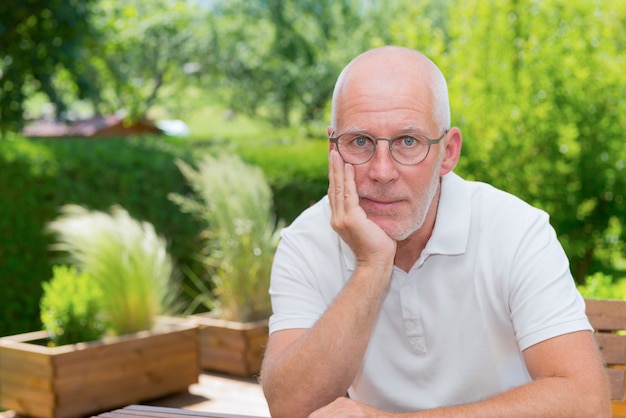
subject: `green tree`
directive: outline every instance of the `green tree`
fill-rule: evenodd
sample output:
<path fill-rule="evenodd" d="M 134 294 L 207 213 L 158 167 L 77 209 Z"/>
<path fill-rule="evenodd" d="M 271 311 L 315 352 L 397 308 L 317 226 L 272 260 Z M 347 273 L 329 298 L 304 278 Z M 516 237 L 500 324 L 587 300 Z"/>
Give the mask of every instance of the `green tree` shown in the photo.
<path fill-rule="evenodd" d="M 454 125 L 461 126 L 465 139 L 463 155 L 457 170 L 470 178 L 486 181 L 515 194 L 547 211 L 572 262 L 572 270 L 579 284 L 594 271 L 610 271 L 618 266 L 614 259 L 623 259 L 626 211 L 623 193 L 626 150 L 621 136 L 626 122 L 624 94 L 626 87 L 619 75 L 624 63 L 626 6 L 611 1 L 601 0 L 595 2 L 552 0 L 540 2 L 531 0 L 471 1 L 448 0 L 438 8 L 431 0 L 415 1 L 401 0 L 384 9 L 381 21 L 391 26 L 391 43 L 417 48 L 434 59 L 448 77 Z"/>
<path fill-rule="evenodd" d="M 623 193 L 626 189 L 624 168 L 626 157 L 623 135 L 626 124 L 626 85 L 623 80 L 626 15 L 626 3 L 609 1 L 555 0 L 539 2 L 531 0 L 485 1 L 457 1 L 449 15 L 449 43 L 442 61 L 444 70 L 449 76 L 453 113 L 465 135 L 464 154 L 459 169 L 472 178 L 488 181 L 523 198 L 548 212 L 570 258 L 576 280 L 580 283 L 594 270 L 611 268 L 607 254 L 620 248 L 626 236 L 626 203 Z"/>
<path fill-rule="evenodd" d="M 207 12 L 184 0 L 130 0 L 122 3 L 111 0 L 97 0 L 60 2 L 56 0 L 37 0 L 13 5 L 5 2 L 0 8 L 0 127 L 4 132 L 20 130 L 23 123 L 24 102 L 37 91 L 43 91 L 55 106 L 57 117 L 63 119 L 70 105 L 81 99 L 91 104 L 95 113 L 104 114 L 124 110 L 133 118 L 143 117 L 162 95 L 171 100 L 180 100 L 190 79 L 187 69 L 197 61 L 207 61 L 212 37 L 203 17 Z"/>
<path fill-rule="evenodd" d="M 61 115 L 67 108 L 67 103 L 54 87 L 54 74 L 67 70 L 80 77 L 80 71 L 76 68 L 79 62 L 77 58 L 85 41 L 92 35 L 89 20 L 93 0 L 33 0 L 25 2 L 13 2 L 7 1 L 0 3 L 0 132 L 3 136 L 8 131 L 17 131 L 22 127 L 24 102 L 33 91 L 40 91 L 45 93 Z M 84 86 L 83 82 L 78 82 L 78 86 Z"/>
<path fill-rule="evenodd" d="M 362 2 L 351 0 L 298 1 L 294 0 L 264 0 L 252 2 L 244 0 L 228 0 L 217 3 L 213 16 L 218 33 L 215 74 L 219 77 L 216 89 L 234 110 L 261 117 L 277 125 L 288 126 L 296 121 L 306 123 L 322 118 L 329 102 L 337 72 L 356 54 L 367 48 L 371 44 L 365 26 L 367 11 L 360 8 Z"/>
<path fill-rule="evenodd" d="M 187 68 L 208 55 L 211 37 L 203 17 L 206 12 L 189 2 L 178 0 L 158 0 L 154 1 L 132 0 L 121 2 L 110 0 L 99 0 L 93 20 L 93 26 L 104 35 L 91 50 L 85 51 L 85 58 L 89 64 L 90 83 L 99 86 L 99 94 L 91 98 L 97 113 L 112 112 L 124 109 L 132 117 L 143 117 L 163 94 L 169 100 L 181 100 L 187 83 L 190 79 Z"/>

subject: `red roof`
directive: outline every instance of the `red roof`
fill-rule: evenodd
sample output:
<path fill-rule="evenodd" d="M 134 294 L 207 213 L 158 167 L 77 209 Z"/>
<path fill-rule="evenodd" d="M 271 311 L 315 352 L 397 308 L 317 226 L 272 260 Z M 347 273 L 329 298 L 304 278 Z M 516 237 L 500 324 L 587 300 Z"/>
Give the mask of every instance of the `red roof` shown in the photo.
<path fill-rule="evenodd" d="M 140 120 L 130 123 L 125 123 L 123 119 L 114 115 L 108 116 L 98 116 L 88 119 L 70 122 L 62 122 L 43 120 L 35 122 L 26 126 L 23 131 L 23 135 L 29 137 L 92 137 L 123 136 L 147 134 L 162 134 L 163 132 L 150 121 L 146 120 Z"/>

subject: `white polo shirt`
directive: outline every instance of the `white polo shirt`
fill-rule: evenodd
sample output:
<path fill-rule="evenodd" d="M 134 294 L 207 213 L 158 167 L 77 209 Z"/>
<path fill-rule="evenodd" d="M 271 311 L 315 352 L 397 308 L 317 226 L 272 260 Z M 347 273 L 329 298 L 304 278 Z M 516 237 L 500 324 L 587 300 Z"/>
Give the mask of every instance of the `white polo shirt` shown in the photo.
<path fill-rule="evenodd" d="M 436 223 L 431 237 L 417 262 L 408 273 L 394 267 L 389 289 L 384 298 L 361 369 L 348 392 L 352 398 L 388 411 L 414 411 L 477 401 L 531 381 L 522 354 L 523 350 L 541 341 L 570 332 L 592 329 L 586 317 L 584 301 L 577 291 L 569 270 L 569 263 L 545 212 L 532 207 L 512 195 L 482 183 L 465 181 L 451 172 L 443 178 Z M 311 328 L 350 278 L 355 267 L 354 254 L 330 227 L 330 204 L 326 197 L 306 211 L 282 232 L 282 239 L 275 256 L 270 287 L 274 312 L 270 321 L 270 333 L 287 328 Z"/>

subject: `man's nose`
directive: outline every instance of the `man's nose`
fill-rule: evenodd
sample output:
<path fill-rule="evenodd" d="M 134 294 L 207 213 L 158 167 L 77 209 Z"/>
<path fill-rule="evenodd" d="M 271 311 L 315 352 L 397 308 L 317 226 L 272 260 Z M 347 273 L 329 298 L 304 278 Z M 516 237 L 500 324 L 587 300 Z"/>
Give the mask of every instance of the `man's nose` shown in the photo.
<path fill-rule="evenodd" d="M 371 179 L 383 184 L 387 183 L 395 179 L 398 173 L 397 168 L 397 163 L 391 155 L 388 141 L 379 140 L 373 157 L 368 163 L 369 167 L 369 175 Z"/>

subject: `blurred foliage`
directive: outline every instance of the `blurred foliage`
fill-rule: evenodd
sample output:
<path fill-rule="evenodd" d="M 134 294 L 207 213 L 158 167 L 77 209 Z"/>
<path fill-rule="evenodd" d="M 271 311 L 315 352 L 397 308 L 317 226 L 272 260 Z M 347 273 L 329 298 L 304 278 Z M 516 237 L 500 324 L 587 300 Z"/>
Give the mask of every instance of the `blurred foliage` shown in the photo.
<path fill-rule="evenodd" d="M 175 0 L 129 0 L 122 2 L 111 0 L 101 0 L 95 3 L 92 24 L 97 33 L 104 35 L 95 40 L 93 47 L 83 52 L 92 86 L 99 86 L 91 99 L 97 113 L 114 113 L 122 108 L 133 118 L 144 117 L 157 100 L 163 89 L 168 89 L 167 96 L 169 100 L 184 101 L 184 86 L 189 84 L 191 74 L 198 70 L 196 60 L 208 58 L 211 37 L 204 22 L 204 17 L 192 3 Z"/>
<path fill-rule="evenodd" d="M 467 138 L 459 171 L 469 177 L 487 181 L 547 211 L 572 262 L 572 269 L 578 283 L 582 283 L 587 275 L 599 270 L 611 271 L 613 265 L 600 252 L 622 250 L 626 232 L 623 223 L 626 218 L 626 171 L 626 144 L 622 138 L 626 126 L 626 84 L 623 79 L 626 38 L 626 3 L 607 1 L 554 1 L 510 0 L 497 2 L 469 1 L 457 5 L 456 14 L 450 14 L 448 49 L 441 54 L 441 63 L 449 78 L 453 114 Z"/>
<path fill-rule="evenodd" d="M 236 148 L 236 152 L 247 162 L 262 167 L 273 189 L 275 210 L 278 218 L 290 223 L 306 208 L 314 203 L 326 194 L 328 187 L 328 146 L 326 141 L 308 140 L 295 143 L 263 144 L 242 144 Z"/>
<path fill-rule="evenodd" d="M 278 126 L 288 126 L 296 121 L 305 124 L 322 117 L 330 99 L 337 74 L 350 58 L 368 47 L 370 34 L 367 29 L 370 15 L 363 10 L 363 2 L 355 0 L 261 0 L 252 2 L 245 0 L 218 1 L 212 15 L 216 36 L 216 82 L 220 88 L 216 91 L 226 98 L 226 102 L 234 110 L 263 117 Z"/>
<path fill-rule="evenodd" d="M 54 85 L 55 74 L 64 69 L 75 75 L 75 86 L 84 86 L 80 68 L 81 62 L 78 58 L 84 46 L 94 35 L 90 17 L 90 7 L 98 0 L 33 0 L 16 2 L 6 1 L 0 2 L 0 136 L 5 136 L 8 131 L 18 131 L 23 125 L 24 101 L 35 91 L 43 91 L 55 106 L 59 115 L 64 114 L 68 107 L 67 103 Z M 79 90 L 77 94 L 79 98 L 85 91 Z"/>
<path fill-rule="evenodd" d="M 457 172 L 470 179 L 489 182 L 547 211 L 569 256 L 577 283 L 599 272 L 617 282 L 625 275 L 626 226 L 625 177 L 626 84 L 622 76 L 626 43 L 626 2 L 607 0 L 421 0 L 369 1 L 215 0 L 202 9 L 183 0 L 167 2 L 93 0 L 79 4 L 36 0 L 0 7 L 0 86 L 0 123 L 4 131 L 17 128 L 21 101 L 39 90 L 67 102 L 88 97 L 108 112 L 123 106 L 136 113 L 144 112 L 138 102 L 148 103 L 162 73 L 153 107 L 205 127 L 202 144 L 193 143 L 194 151 L 218 145 L 224 150 L 236 150 L 246 161 L 260 164 L 272 185 L 277 216 L 287 221 L 326 192 L 326 143 L 308 139 L 326 136 L 319 120 L 328 121 L 329 100 L 337 73 L 358 52 L 387 43 L 417 48 L 431 57 L 448 77 L 453 123 L 462 129 L 465 141 Z M 0 281 L 8 295 L 7 318 L 23 330 L 38 307 L 25 293 L 40 294 L 39 281 L 50 274 L 41 226 L 61 204 L 80 203 L 99 210 L 120 202 L 134 215 L 153 222 L 160 233 L 169 238 L 176 258 L 196 244 L 186 240 L 189 225 L 180 233 L 162 218 L 179 219 L 172 201 L 150 207 L 157 193 L 184 192 L 183 181 L 168 153 L 167 164 L 154 146 L 142 156 L 138 142 L 121 143 L 106 152 L 97 142 L 84 141 L 75 156 L 67 150 L 78 141 L 37 142 L 3 140 L 0 146 Z M 206 117 L 203 108 L 204 94 L 208 105 L 236 110 L 227 120 Z M 241 115 L 252 116 L 268 124 L 261 133 L 241 123 Z M 302 129 L 286 139 L 282 129 L 288 124 Z M 159 52 L 155 45 L 162 45 L 167 64 L 150 58 Z M 37 82 L 34 72 L 44 73 L 53 83 Z M 115 82 L 113 72 L 123 72 Z M 232 126 L 233 135 L 222 132 Z M 59 41 L 64 48 L 52 50 Z M 139 28 L 150 28 L 144 36 Z"/>
<path fill-rule="evenodd" d="M 206 301 L 207 291 L 210 287 L 217 300 L 205 307 L 209 310 L 214 310 L 222 319 L 244 322 L 266 319 L 272 313 L 268 288 L 273 257 L 279 238 L 278 234 L 282 226 L 282 221 L 277 224 L 274 214 L 272 192 L 264 174 L 259 167 L 244 163 L 237 155 L 223 154 L 216 157 L 207 154 L 196 163 L 197 168 L 178 160 L 179 168 L 191 186 L 193 194 L 189 195 L 171 194 L 169 198 L 179 205 L 184 212 L 192 214 L 205 224 L 201 234 L 204 244 L 199 252 L 207 267 L 208 275 L 206 283 L 195 281 L 196 287 L 193 295 L 195 300 Z"/>
<path fill-rule="evenodd" d="M 19 3 L 4 2 L 0 7 L 0 127 L 3 137 L 9 131 L 18 131 L 23 125 L 24 103 L 37 92 L 43 92 L 54 106 L 56 118 L 63 120 L 73 118 L 75 103 L 79 101 L 98 114 L 110 114 L 122 111 L 131 119 L 142 118 L 157 102 L 164 89 L 169 100 L 184 100 L 183 84 L 188 85 L 193 74 L 199 70 L 197 59 L 210 64 L 211 37 L 206 24 L 206 14 L 187 1 L 173 0 L 132 0 L 121 2 L 110 0 L 73 0 L 64 2 L 56 0 L 33 0 Z M 175 106 L 179 111 L 185 106 Z"/>
<path fill-rule="evenodd" d="M 47 331 L 51 342 L 56 346 L 97 340 L 103 336 L 105 331 L 105 324 L 102 317 L 100 300 L 102 294 L 97 286 L 93 286 L 89 275 L 84 272 L 79 272 L 75 266 L 58 265 L 53 267 L 53 275 L 51 281 L 43 283 L 43 295 L 40 303 L 42 324 Z"/>
<path fill-rule="evenodd" d="M 597 299 L 607 299 L 626 300 L 626 279 L 614 281 L 612 277 L 600 272 L 598 272 L 588 277 L 586 283 L 577 287 L 583 297 Z"/>
<path fill-rule="evenodd" d="M 94 210 L 106 210 L 115 203 L 123 206 L 133 217 L 151 222 L 159 234 L 166 238 L 177 269 L 187 272 L 189 277 L 205 277 L 206 265 L 197 256 L 204 244 L 199 235 L 207 224 L 181 211 L 167 196 L 170 192 L 186 196 L 193 191 L 175 164 L 178 158 L 191 164 L 196 159 L 191 155 L 201 155 L 209 151 L 223 151 L 222 147 L 190 142 L 172 143 L 161 138 L 109 139 L 92 140 L 81 139 L 29 140 L 17 138 L 0 142 L 0 264 L 0 286 L 3 290 L 4 301 L 0 306 L 0 335 L 31 331 L 40 328 L 39 305 L 42 294 L 41 284 L 52 277 L 52 266 L 65 261 L 59 254 L 49 250 L 55 239 L 45 232 L 46 224 L 58 216 L 60 207 L 68 203 L 80 204 Z M 262 166 L 272 187 L 277 218 L 290 222 L 304 209 L 325 194 L 327 189 L 325 143 L 311 140 L 305 148 L 294 144 L 287 146 L 251 147 L 246 161 Z"/>
<path fill-rule="evenodd" d="M 97 289 L 100 295 L 99 302 L 102 315 L 108 326 L 108 330 L 114 335 L 120 335 L 152 329 L 158 315 L 174 314 L 178 300 L 180 285 L 176 279 L 173 262 L 167 250 L 165 240 L 158 235 L 151 223 L 135 219 L 122 207 L 117 205 L 110 208 L 109 212 L 94 211 L 79 205 L 65 205 L 60 208 L 60 215 L 47 224 L 47 230 L 55 235 L 55 241 L 51 249 L 62 252 L 66 262 L 88 274 L 91 286 Z"/>
<path fill-rule="evenodd" d="M 197 236 L 201 224 L 180 211 L 167 197 L 169 192 L 187 193 L 188 186 L 174 163 L 176 159 L 191 160 L 190 152 L 161 138 L 136 138 L 130 139 L 87 140 L 81 139 L 30 140 L 19 139 L 0 141 L 0 240 L 0 285 L 4 300 L 0 307 L 0 335 L 18 331 L 25 332 L 40 328 L 39 317 L 39 303 L 42 293 L 41 284 L 52 276 L 51 266 L 62 261 L 57 254 L 48 250 L 54 238 L 45 232 L 45 226 L 59 214 L 59 208 L 66 204 L 79 204 L 94 210 L 107 210 L 114 204 L 122 206 L 135 218 L 152 223 L 159 235 L 166 237 L 169 251 L 178 267 L 185 266 L 197 272 L 203 266 L 192 256 L 198 244 Z"/>

